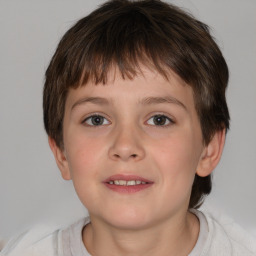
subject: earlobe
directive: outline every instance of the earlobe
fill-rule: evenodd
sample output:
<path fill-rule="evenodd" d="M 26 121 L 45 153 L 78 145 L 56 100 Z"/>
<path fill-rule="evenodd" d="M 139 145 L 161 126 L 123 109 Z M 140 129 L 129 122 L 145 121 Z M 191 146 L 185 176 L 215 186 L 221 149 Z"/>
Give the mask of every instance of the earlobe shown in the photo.
<path fill-rule="evenodd" d="M 54 139 L 50 137 L 48 137 L 48 142 L 53 154 L 55 158 L 56 163 L 60 171 L 63 178 L 63 179 L 68 180 L 72 179 L 71 178 L 71 177 L 67 160 L 65 155 L 64 150 L 60 149 L 57 145 Z"/>
<path fill-rule="evenodd" d="M 225 142 L 225 136 L 226 132 L 224 128 L 223 130 L 217 131 L 214 135 L 210 142 L 204 149 L 202 153 L 200 161 L 197 168 L 197 174 L 202 177 L 205 177 L 211 174 L 211 173 L 215 168 L 219 162 L 220 161 L 224 146 Z"/>

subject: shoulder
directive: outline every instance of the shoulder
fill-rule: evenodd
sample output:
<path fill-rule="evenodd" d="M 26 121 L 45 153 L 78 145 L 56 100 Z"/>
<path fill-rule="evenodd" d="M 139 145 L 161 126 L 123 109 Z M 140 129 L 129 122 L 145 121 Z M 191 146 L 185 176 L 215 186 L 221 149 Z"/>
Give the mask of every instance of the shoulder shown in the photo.
<path fill-rule="evenodd" d="M 228 256 L 226 255 L 239 256 L 241 255 L 246 256 L 256 256 L 256 238 L 251 235 L 238 225 L 230 218 L 224 215 L 208 213 L 204 212 L 204 215 L 207 221 L 208 225 L 208 229 L 209 233 L 205 248 L 204 255 L 223 255 Z"/>
<path fill-rule="evenodd" d="M 30 230 L 24 232 L 11 239 L 6 245 L 1 252 L 1 255 L 6 256 L 39 256 L 43 255 L 52 256 L 58 255 L 56 253 L 58 241 L 60 230 L 52 231 L 49 227 L 45 226 L 38 226 Z"/>
<path fill-rule="evenodd" d="M 81 219 L 72 224 L 65 227 L 56 229 L 51 226 L 51 227 L 43 225 L 36 227 L 17 236 L 10 240 L 0 253 L 1 256 L 48 256 L 69 255 L 71 247 L 75 247 L 78 245 L 74 242 L 80 242 L 81 238 L 81 231 L 84 225 L 86 225 L 90 220 L 88 216 L 87 218 Z"/>

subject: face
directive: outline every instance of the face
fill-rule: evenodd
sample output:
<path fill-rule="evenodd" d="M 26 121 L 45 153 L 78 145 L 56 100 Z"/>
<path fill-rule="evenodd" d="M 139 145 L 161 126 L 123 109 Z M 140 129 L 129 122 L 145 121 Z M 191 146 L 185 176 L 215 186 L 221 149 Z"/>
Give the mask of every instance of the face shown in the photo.
<path fill-rule="evenodd" d="M 174 73 L 170 73 L 168 81 L 156 72 L 145 69 L 142 75 L 136 76 L 133 80 L 123 79 L 117 75 L 105 85 L 89 83 L 86 86 L 70 90 L 66 102 L 63 128 L 64 144 L 64 149 L 61 153 L 61 164 L 59 164 L 64 179 L 72 179 L 77 193 L 81 201 L 89 211 L 91 217 L 109 225 L 121 228 L 134 228 L 147 227 L 161 222 L 168 221 L 176 215 L 186 212 L 190 197 L 194 176 L 201 161 L 204 150 L 199 120 L 195 108 L 192 89 L 187 85 Z"/>

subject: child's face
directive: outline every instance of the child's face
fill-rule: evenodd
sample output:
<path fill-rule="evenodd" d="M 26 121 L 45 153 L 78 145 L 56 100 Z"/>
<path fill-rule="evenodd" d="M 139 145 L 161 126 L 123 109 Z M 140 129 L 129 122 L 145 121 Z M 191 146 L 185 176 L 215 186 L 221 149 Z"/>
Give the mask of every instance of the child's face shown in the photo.
<path fill-rule="evenodd" d="M 156 72 L 145 69 L 144 76 L 139 75 L 132 80 L 123 80 L 120 76 L 116 76 L 114 80 L 110 78 L 106 85 L 95 85 L 90 83 L 83 87 L 76 89 L 71 89 L 67 98 L 63 125 L 64 149 L 59 166 L 65 179 L 72 179 L 79 198 L 87 208 L 92 218 L 99 220 L 103 223 L 125 228 L 133 228 L 148 227 L 165 220 L 170 220 L 179 214 L 184 214 L 187 210 L 195 173 L 202 160 L 204 149 L 200 124 L 195 108 L 192 89 L 188 86 L 175 74 L 170 74 L 169 82 Z M 131 186 L 110 184 L 121 180 L 130 180 Z M 147 181 L 150 183 L 134 185 L 138 183 Z"/>

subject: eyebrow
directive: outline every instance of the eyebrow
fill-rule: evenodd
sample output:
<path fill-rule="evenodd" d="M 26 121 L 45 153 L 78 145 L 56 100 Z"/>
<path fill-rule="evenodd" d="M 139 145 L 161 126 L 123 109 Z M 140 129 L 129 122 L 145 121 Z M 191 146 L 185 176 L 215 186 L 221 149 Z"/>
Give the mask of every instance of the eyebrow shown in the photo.
<path fill-rule="evenodd" d="M 180 106 L 186 110 L 187 110 L 187 108 L 182 102 L 175 98 L 171 96 L 167 96 L 163 97 L 150 97 L 144 98 L 139 102 L 143 105 L 151 105 L 156 104 L 167 103 L 176 104 Z"/>
<path fill-rule="evenodd" d="M 180 106 L 186 110 L 187 110 L 187 108 L 182 102 L 175 98 L 171 96 L 166 96 L 162 97 L 147 97 L 140 100 L 139 99 L 139 104 L 144 105 L 150 105 L 166 103 L 175 104 Z M 86 97 L 79 100 L 72 105 L 71 110 L 72 110 L 77 106 L 86 103 L 90 103 L 98 105 L 109 105 L 110 103 L 110 101 L 108 99 L 100 97 Z"/>
<path fill-rule="evenodd" d="M 76 106 L 86 103 L 92 103 L 98 105 L 107 105 L 109 104 L 109 100 L 105 99 L 107 98 L 97 97 L 87 97 L 83 98 L 79 100 L 72 105 L 71 110 L 73 110 Z"/>

